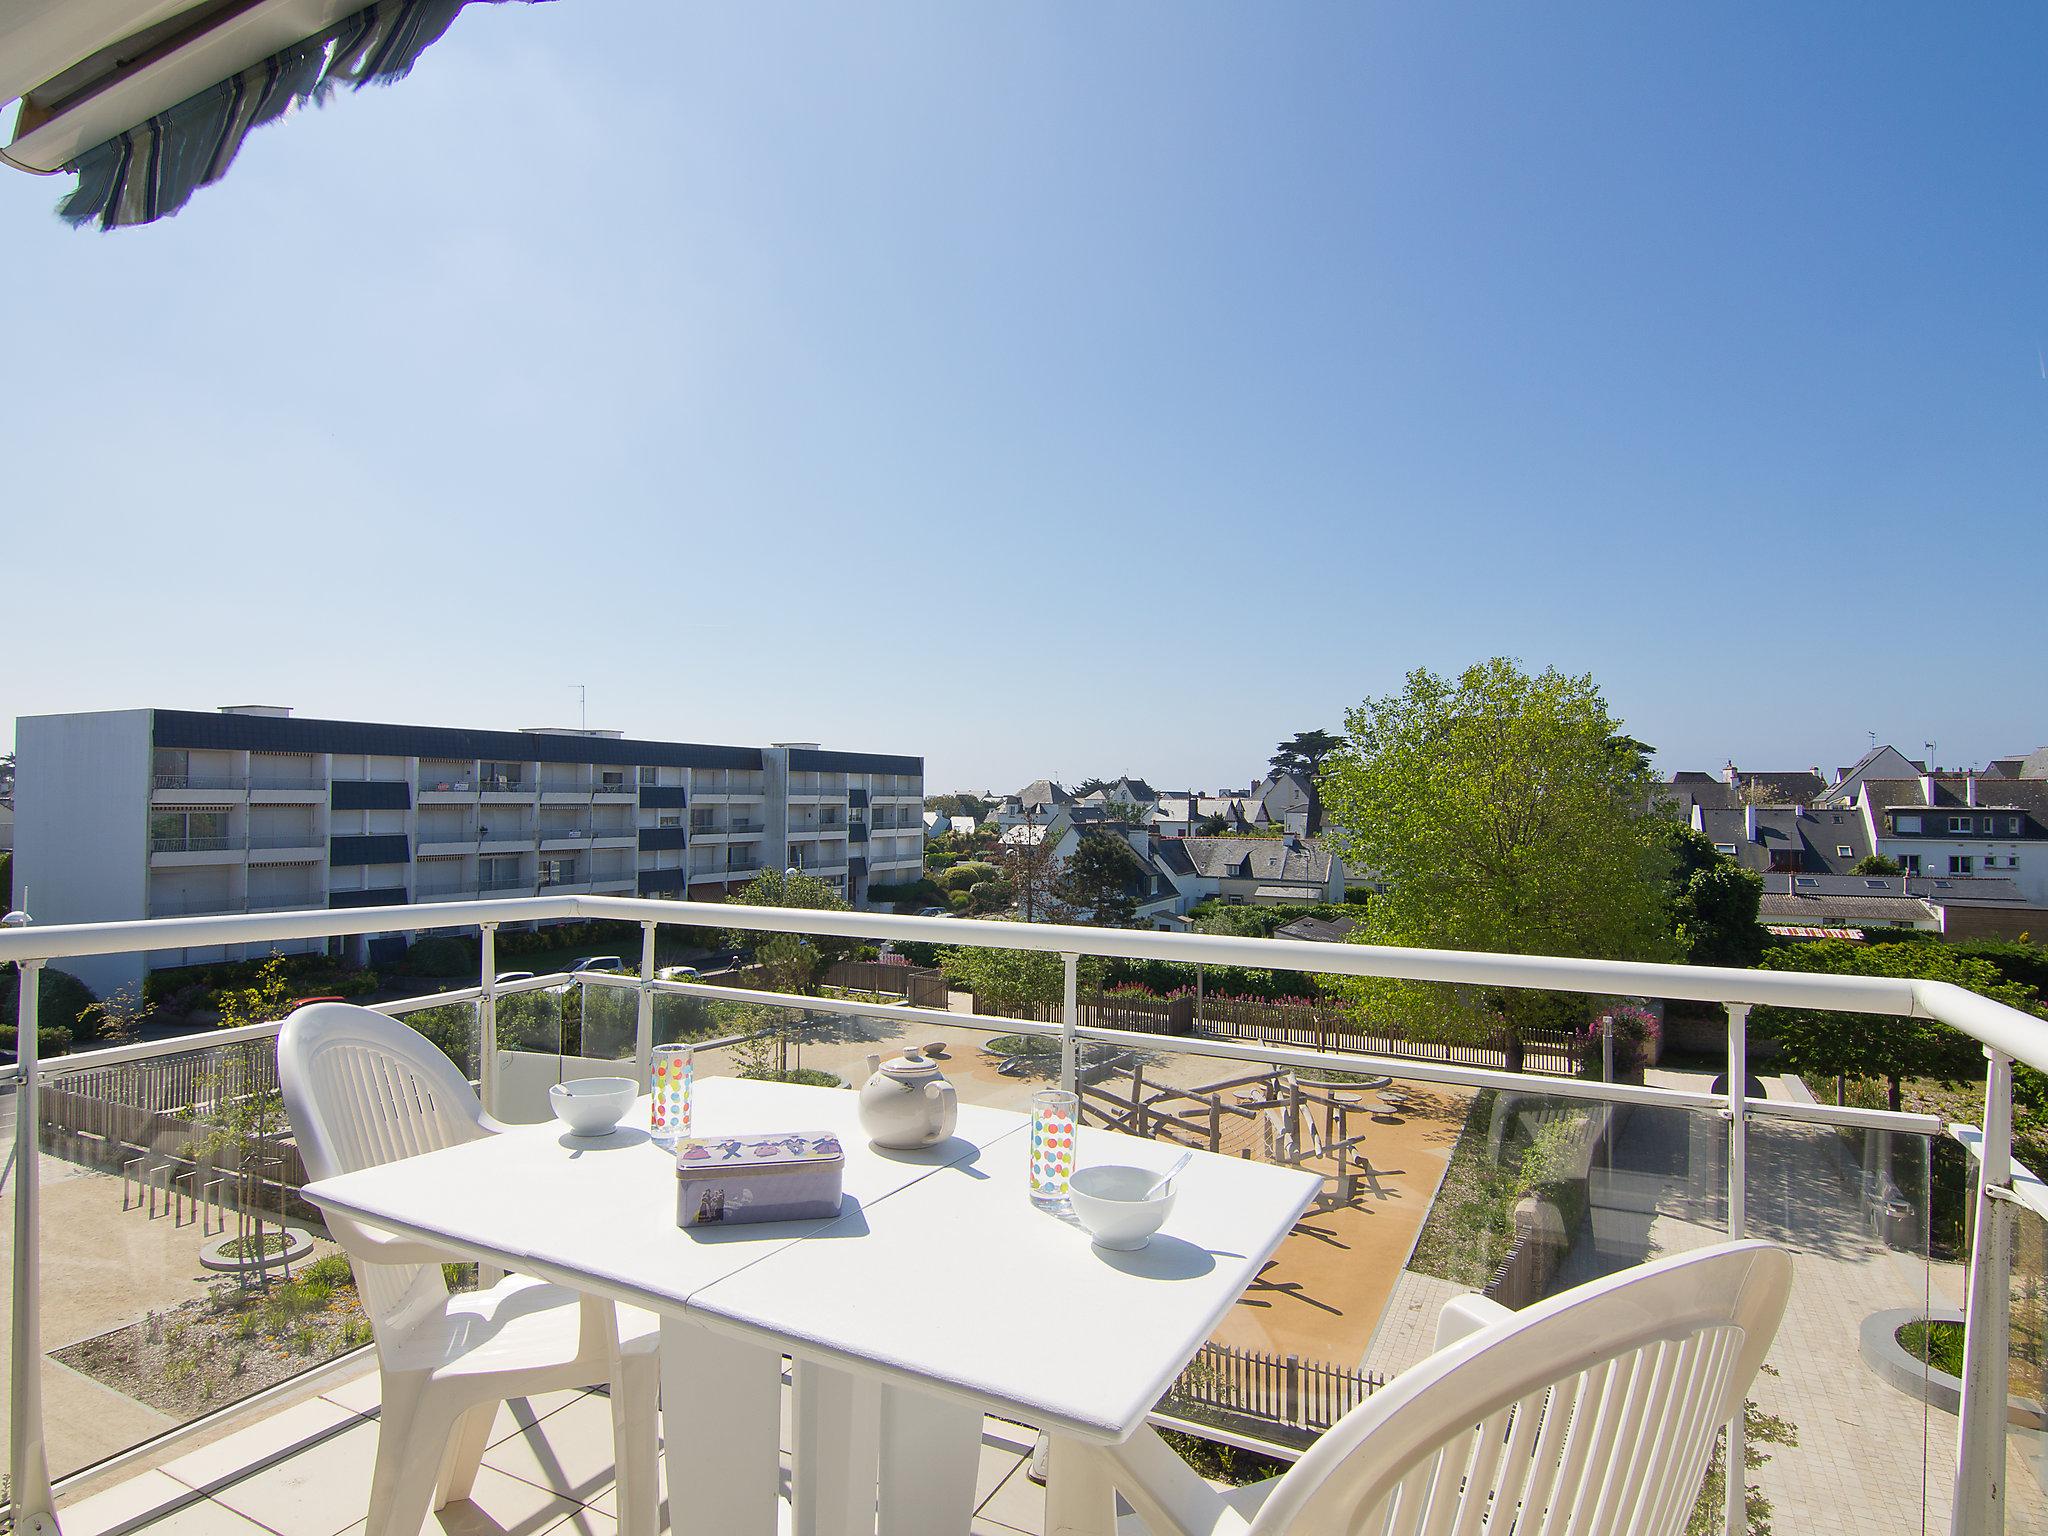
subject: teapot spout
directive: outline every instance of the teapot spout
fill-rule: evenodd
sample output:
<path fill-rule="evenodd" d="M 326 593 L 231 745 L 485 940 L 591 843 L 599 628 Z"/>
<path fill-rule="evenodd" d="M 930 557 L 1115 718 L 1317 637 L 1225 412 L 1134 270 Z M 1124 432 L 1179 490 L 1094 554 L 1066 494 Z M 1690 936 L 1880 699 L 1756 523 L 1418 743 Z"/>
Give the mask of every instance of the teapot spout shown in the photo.
<path fill-rule="evenodd" d="M 881 1059 L 878 1053 L 871 1052 L 866 1055 L 865 1060 L 867 1071 L 872 1075 L 879 1072 L 881 1065 Z"/>

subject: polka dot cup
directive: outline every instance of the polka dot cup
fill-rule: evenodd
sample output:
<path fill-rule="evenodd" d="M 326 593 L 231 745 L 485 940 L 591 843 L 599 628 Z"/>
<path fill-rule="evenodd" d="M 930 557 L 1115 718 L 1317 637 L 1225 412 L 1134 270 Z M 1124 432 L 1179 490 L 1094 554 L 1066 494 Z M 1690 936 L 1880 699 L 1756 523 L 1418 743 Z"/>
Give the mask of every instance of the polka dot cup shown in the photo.
<path fill-rule="evenodd" d="M 1030 1192 L 1033 1203 L 1045 1207 L 1064 1207 L 1068 1202 L 1069 1182 L 1075 1166 L 1078 1100 L 1076 1094 L 1059 1090 L 1046 1090 L 1033 1094 L 1030 1157 Z"/>
<path fill-rule="evenodd" d="M 651 1057 L 652 1094 L 650 1116 L 650 1132 L 656 1142 L 670 1146 L 691 1134 L 694 1068 L 693 1049 L 688 1046 L 672 1045 L 654 1048 Z"/>

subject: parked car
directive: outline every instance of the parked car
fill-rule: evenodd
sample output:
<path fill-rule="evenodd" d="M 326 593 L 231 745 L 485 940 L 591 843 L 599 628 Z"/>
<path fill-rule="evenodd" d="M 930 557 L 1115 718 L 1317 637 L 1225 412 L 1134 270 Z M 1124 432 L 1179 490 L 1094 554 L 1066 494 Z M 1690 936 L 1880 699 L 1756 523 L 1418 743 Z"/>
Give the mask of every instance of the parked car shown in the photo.
<path fill-rule="evenodd" d="M 500 986 L 510 983 L 532 979 L 537 974 L 529 970 L 511 970 L 497 973 L 494 979 L 494 984 Z"/>
<path fill-rule="evenodd" d="M 657 969 L 656 979 L 686 982 L 697 981 L 700 977 L 700 973 L 696 968 L 684 965 L 674 965 Z"/>
<path fill-rule="evenodd" d="M 575 962 L 566 969 L 572 975 L 585 972 L 601 972 L 622 973 L 626 968 L 619 956 L 593 956 Z"/>
<path fill-rule="evenodd" d="M 921 917 L 947 917 L 951 915 L 949 908 L 937 906 L 928 906 L 919 910 L 916 914 Z"/>

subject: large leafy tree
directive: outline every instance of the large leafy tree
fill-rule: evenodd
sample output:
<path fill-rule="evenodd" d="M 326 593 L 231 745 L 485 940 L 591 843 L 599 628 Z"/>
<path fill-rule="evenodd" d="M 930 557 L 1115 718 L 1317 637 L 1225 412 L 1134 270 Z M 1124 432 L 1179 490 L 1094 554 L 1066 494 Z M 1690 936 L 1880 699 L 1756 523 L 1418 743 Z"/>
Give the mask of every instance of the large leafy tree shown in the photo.
<path fill-rule="evenodd" d="M 1758 920 L 1764 881 L 1712 846 L 1711 840 L 1688 826 L 1672 823 L 1667 834 L 1666 848 L 1672 860 L 1669 882 L 1668 911 L 1673 937 L 1682 955 L 1693 964 L 1744 967 L 1755 965 L 1763 953 L 1765 936 Z"/>
<path fill-rule="evenodd" d="M 1307 828 L 1310 835 L 1317 835 L 1323 826 L 1324 806 L 1320 779 L 1325 762 L 1344 745 L 1344 739 L 1320 729 L 1300 733 L 1279 744 L 1268 765 L 1277 773 L 1291 773 L 1300 777 L 1307 786 L 1309 797 Z"/>
<path fill-rule="evenodd" d="M 1094 923 L 1101 926 L 1128 926 L 1134 918 L 1136 898 L 1144 892 L 1146 868 L 1124 838 L 1111 832 L 1093 831 L 1083 835 L 1067 861 L 1059 894 L 1072 906 L 1089 910 Z"/>
<path fill-rule="evenodd" d="M 1950 1083 L 1982 1077 L 1984 1061 L 1979 1043 L 1959 1031 L 1931 1019 L 1759 1007 L 1751 1025 L 1759 1035 L 1776 1041 L 1787 1064 L 1802 1075 L 1876 1077 L 1886 1081 L 1889 1107 L 1901 1109 L 1905 1079 L 1924 1078 Z M 1921 942 L 1862 944 L 1839 940 L 1823 940 L 1771 949 L 1763 959 L 1763 969 L 1876 977 L 1902 977 L 1950 982 L 2018 1008 L 2040 1012 L 2034 989 L 2006 979 L 1991 961 L 1956 952 L 1944 944 Z M 2020 1087 L 2023 1117 L 2037 1095 L 2037 1079 Z"/>
<path fill-rule="evenodd" d="M 1653 777 L 1590 677 L 1548 671 L 1532 676 L 1508 659 L 1494 658 L 1449 679 L 1418 668 L 1400 693 L 1368 700 L 1346 714 L 1348 740 L 1325 767 L 1321 785 L 1348 861 L 1381 884 L 1353 938 L 1385 944 L 1604 958 L 1667 959 L 1676 953 L 1666 908 L 1669 819 L 1653 809 Z M 1367 1008 L 1404 1013 L 1410 1027 L 1487 1025 L 1506 1031 L 1510 1068 L 1519 1068 L 1523 1030 L 1559 1020 L 1557 1000 L 1515 990 L 1493 995 L 1414 984 L 1372 982 L 1357 989 Z"/>

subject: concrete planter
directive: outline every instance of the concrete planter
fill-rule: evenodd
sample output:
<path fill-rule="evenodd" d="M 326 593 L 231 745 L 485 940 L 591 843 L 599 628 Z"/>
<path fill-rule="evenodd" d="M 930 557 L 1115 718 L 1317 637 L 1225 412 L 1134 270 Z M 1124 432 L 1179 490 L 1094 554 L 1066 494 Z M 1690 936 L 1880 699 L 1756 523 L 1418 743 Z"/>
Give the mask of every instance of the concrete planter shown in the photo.
<path fill-rule="evenodd" d="M 1898 1390 L 1951 1414 L 1959 1413 L 1961 1380 L 1913 1357 L 1897 1341 L 1897 1332 L 1906 1324 L 1920 1320 L 1961 1323 L 1964 1317 L 1958 1311 L 1937 1308 L 1926 1312 L 1910 1308 L 1877 1312 L 1866 1317 L 1860 1329 L 1860 1351 L 1867 1365 L 1880 1377 Z M 2008 1424 L 2032 1430 L 2048 1430 L 2048 1409 L 2030 1399 L 2014 1396 L 2009 1398 Z"/>

